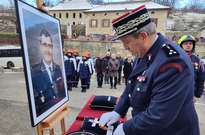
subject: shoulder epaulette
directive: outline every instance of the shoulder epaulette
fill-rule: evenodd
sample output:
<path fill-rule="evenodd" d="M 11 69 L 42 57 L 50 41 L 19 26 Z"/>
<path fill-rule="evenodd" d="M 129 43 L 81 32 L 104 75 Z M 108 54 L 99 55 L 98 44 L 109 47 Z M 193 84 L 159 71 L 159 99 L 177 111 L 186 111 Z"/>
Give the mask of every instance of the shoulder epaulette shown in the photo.
<path fill-rule="evenodd" d="M 175 48 L 168 44 L 163 44 L 162 47 L 163 50 L 168 57 L 179 56 L 179 54 L 176 50 Z"/>

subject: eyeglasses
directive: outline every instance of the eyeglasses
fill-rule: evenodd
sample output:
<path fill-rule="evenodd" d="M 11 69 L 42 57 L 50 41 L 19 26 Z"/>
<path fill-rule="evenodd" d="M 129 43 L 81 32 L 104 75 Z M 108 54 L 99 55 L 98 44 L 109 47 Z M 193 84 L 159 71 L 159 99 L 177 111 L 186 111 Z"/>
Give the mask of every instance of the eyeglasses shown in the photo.
<path fill-rule="evenodd" d="M 47 47 L 53 47 L 53 44 L 43 43 L 40 44 Z"/>

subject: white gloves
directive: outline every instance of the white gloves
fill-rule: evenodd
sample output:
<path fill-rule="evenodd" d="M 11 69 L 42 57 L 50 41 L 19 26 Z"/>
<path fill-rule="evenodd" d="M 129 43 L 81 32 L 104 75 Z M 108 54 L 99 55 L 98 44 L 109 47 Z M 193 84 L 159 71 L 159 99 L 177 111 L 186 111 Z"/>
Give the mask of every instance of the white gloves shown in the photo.
<path fill-rule="evenodd" d="M 113 111 L 111 112 L 105 113 L 100 117 L 99 124 L 101 127 L 104 127 L 105 125 L 110 126 L 114 123 L 117 122 L 120 117 L 120 116 L 117 112 Z"/>
<path fill-rule="evenodd" d="M 113 134 L 114 135 L 125 135 L 123 128 L 123 124 L 119 124 L 121 125 L 118 125 Z"/>

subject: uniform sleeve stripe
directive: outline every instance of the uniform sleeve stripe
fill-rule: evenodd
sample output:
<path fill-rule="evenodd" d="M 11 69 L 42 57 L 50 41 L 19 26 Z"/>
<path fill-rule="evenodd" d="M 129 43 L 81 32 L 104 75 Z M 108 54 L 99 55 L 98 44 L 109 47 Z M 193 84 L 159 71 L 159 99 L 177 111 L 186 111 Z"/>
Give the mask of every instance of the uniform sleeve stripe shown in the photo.
<path fill-rule="evenodd" d="M 161 67 L 160 69 L 160 73 L 162 73 L 166 71 L 171 68 L 175 68 L 176 69 L 180 72 L 184 71 L 183 70 L 183 68 L 181 64 L 175 63 L 171 63 L 167 64 Z"/>

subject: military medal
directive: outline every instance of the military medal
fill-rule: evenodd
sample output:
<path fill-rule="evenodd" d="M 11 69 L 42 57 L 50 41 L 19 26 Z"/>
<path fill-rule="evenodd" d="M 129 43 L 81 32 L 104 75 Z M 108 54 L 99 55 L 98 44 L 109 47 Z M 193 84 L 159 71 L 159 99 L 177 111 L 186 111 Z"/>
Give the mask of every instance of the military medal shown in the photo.
<path fill-rule="evenodd" d="M 198 70 L 199 69 L 199 65 L 196 61 L 194 64 L 195 69 Z"/>
<path fill-rule="evenodd" d="M 144 74 L 147 72 L 145 71 L 141 74 L 143 75 L 138 76 L 137 79 L 138 82 L 145 82 L 146 80 L 146 76 Z"/>
<path fill-rule="evenodd" d="M 45 98 L 42 91 L 40 91 L 41 98 L 40 96 L 40 98 L 42 103 L 46 102 L 45 101 Z"/>

